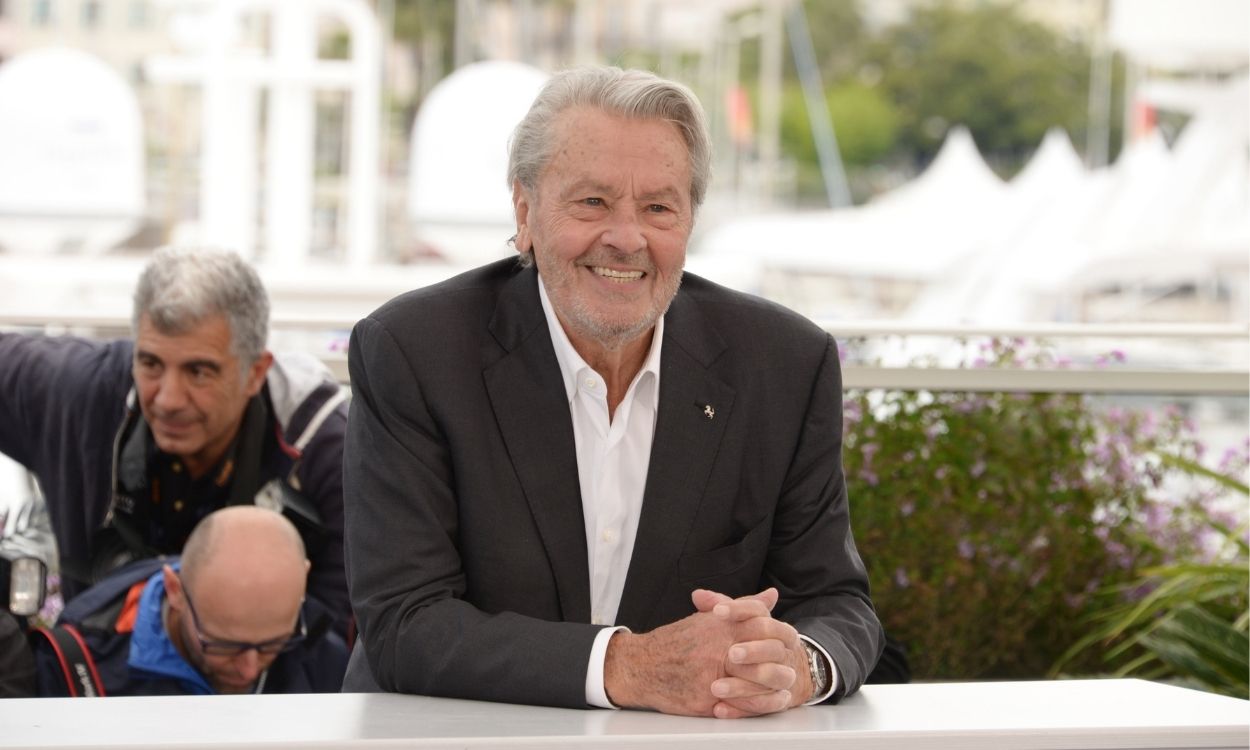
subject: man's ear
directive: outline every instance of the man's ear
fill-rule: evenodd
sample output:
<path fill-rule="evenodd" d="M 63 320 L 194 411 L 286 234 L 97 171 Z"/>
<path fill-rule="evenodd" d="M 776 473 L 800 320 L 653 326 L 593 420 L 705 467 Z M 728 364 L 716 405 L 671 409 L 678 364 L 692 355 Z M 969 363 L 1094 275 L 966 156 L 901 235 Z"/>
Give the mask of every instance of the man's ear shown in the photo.
<path fill-rule="evenodd" d="M 248 369 L 247 376 L 247 388 L 246 392 L 249 397 L 255 396 L 263 387 L 268 370 L 273 362 L 273 356 L 271 352 L 266 350 L 256 359 Z"/>
<path fill-rule="evenodd" d="M 532 244 L 529 228 L 531 202 L 526 190 L 518 180 L 513 181 L 513 197 L 514 215 L 517 229 L 514 244 L 518 252 L 523 253 L 530 251 Z"/>
<path fill-rule="evenodd" d="M 167 597 L 175 608 L 182 610 L 183 595 L 181 579 L 169 564 L 162 566 L 163 581 Z"/>

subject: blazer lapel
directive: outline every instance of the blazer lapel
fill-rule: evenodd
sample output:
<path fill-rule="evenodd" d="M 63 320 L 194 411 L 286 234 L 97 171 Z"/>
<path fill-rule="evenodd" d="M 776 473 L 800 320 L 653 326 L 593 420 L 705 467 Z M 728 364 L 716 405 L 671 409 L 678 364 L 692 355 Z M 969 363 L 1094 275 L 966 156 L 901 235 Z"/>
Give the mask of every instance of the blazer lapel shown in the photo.
<path fill-rule="evenodd" d="M 659 408 L 643 503 L 635 544 L 616 622 L 649 629 L 662 623 L 651 622 L 655 602 L 674 572 L 701 501 L 714 459 L 732 413 L 735 391 L 713 374 L 710 367 L 727 347 L 691 299 L 679 293 L 665 317 L 665 339 L 662 344 Z"/>
<path fill-rule="evenodd" d="M 503 290 L 490 325 L 491 332 L 506 352 L 502 358 L 484 368 L 484 379 L 502 437 L 545 546 L 554 575 L 564 620 L 588 623 L 590 616 L 589 579 L 586 541 L 575 446 L 566 392 L 538 297 L 536 272 L 530 267 L 513 278 Z"/>

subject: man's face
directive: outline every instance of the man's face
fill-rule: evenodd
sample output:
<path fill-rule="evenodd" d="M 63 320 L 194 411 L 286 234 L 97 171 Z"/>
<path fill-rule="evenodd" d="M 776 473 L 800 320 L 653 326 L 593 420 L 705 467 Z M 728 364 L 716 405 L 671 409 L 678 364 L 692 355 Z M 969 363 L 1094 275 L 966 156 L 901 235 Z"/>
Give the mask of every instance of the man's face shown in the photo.
<path fill-rule="evenodd" d="M 591 108 L 573 108 L 557 118 L 556 149 L 533 191 L 514 185 L 514 207 L 518 226 L 517 245 L 519 250 L 531 249 L 555 311 L 574 345 L 588 341 L 613 350 L 649 331 L 663 314 L 678 290 L 693 218 L 689 156 L 678 126 L 665 121 L 622 118 Z"/>
<path fill-rule="evenodd" d="M 210 316 L 182 334 L 170 335 L 158 331 L 145 314 L 140 320 L 135 341 L 133 373 L 142 412 L 160 449 L 183 459 L 192 475 L 200 475 L 222 456 L 237 432 L 247 401 L 261 389 L 272 356 L 267 353 L 250 365 L 245 376 L 241 372 L 238 360 L 231 351 L 231 331 L 224 315 Z"/>
<path fill-rule="evenodd" d="M 254 649 L 227 654 L 208 653 L 203 643 L 208 641 L 210 649 L 220 649 L 220 643 L 261 643 L 282 641 L 293 634 L 298 617 L 301 597 L 297 591 L 276 591 L 263 602 L 247 601 L 248 597 L 231 596 L 231 590 L 238 587 L 223 583 L 199 585 L 192 595 L 194 604 L 188 604 L 189 592 L 180 584 L 171 587 L 166 577 L 170 605 L 178 610 L 178 628 L 187 659 L 219 694 L 239 694 L 251 692 L 260 676 L 278 658 L 276 653 L 266 654 Z"/>

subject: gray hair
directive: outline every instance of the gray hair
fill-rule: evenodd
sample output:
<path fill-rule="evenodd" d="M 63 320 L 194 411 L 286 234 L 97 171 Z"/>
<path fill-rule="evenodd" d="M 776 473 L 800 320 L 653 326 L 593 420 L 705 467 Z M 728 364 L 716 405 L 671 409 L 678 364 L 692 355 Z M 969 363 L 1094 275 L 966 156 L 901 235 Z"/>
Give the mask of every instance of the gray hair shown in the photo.
<path fill-rule="evenodd" d="M 508 185 L 518 182 L 528 189 L 533 189 L 555 150 L 552 138 L 556 118 L 567 109 L 578 106 L 590 106 L 609 113 L 629 118 L 666 120 L 677 126 L 685 140 L 690 160 L 692 208 L 697 209 L 705 197 L 710 174 L 711 149 L 708 128 L 703 108 L 690 89 L 679 83 L 663 79 L 648 71 L 599 66 L 574 68 L 557 73 L 549 79 L 514 132 L 510 142 L 508 172 Z"/>
<path fill-rule="evenodd" d="M 244 370 L 264 353 L 268 336 L 269 306 L 268 296 L 256 271 L 234 252 L 212 248 L 190 247 L 165 247 L 156 251 L 140 277 L 134 296 L 132 331 L 137 335 L 140 320 L 146 314 L 157 330 L 167 335 L 183 333 L 211 316 L 224 315 L 231 331 L 231 349 Z"/>

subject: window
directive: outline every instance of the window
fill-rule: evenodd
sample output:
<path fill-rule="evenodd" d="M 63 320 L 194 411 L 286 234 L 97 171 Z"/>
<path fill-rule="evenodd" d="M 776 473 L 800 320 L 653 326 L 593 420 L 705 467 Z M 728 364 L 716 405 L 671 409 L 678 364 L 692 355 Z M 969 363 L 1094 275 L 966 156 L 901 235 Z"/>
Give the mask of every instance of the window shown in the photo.
<path fill-rule="evenodd" d="M 81 7 L 81 23 L 84 29 L 94 29 L 99 27 L 101 20 L 101 3 L 97 0 L 85 0 Z"/>
<path fill-rule="evenodd" d="M 51 24 L 53 19 L 53 13 L 52 0 L 33 0 L 31 8 L 31 12 L 32 24 L 36 26 L 47 26 Z"/>
<path fill-rule="evenodd" d="M 138 29 L 146 28 L 149 24 L 150 9 L 148 0 L 133 0 L 129 7 L 129 24 L 131 28 Z"/>

